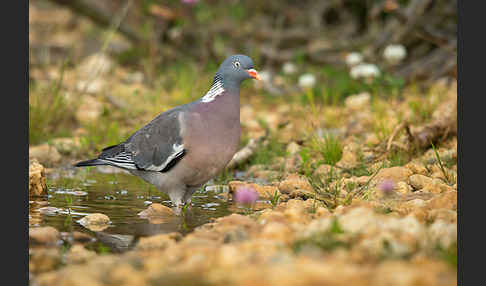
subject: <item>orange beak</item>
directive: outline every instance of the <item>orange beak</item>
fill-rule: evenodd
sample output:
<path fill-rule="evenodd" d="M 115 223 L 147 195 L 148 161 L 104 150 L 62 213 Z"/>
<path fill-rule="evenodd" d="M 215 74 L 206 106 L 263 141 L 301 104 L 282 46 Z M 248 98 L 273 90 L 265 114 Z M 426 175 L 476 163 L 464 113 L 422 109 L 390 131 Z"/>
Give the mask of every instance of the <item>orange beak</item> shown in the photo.
<path fill-rule="evenodd" d="M 247 71 L 249 75 L 253 78 L 257 80 L 261 80 L 261 79 L 258 73 L 255 69 L 248 69 Z"/>

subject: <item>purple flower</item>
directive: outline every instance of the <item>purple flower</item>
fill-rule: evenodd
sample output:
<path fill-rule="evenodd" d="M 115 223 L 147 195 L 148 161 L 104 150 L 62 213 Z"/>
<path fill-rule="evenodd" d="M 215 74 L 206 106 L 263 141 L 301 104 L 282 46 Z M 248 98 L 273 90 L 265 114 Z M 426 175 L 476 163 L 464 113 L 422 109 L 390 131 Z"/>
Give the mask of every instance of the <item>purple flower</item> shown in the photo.
<path fill-rule="evenodd" d="M 393 180 L 385 179 L 379 184 L 378 188 L 385 194 L 391 194 L 393 191 L 395 187 L 395 184 Z"/>
<path fill-rule="evenodd" d="M 195 4 L 199 2 L 199 0 L 181 0 L 182 3 L 190 5 Z"/>
<path fill-rule="evenodd" d="M 247 205 L 251 205 L 255 203 L 258 198 L 258 194 L 253 188 L 249 187 L 241 187 L 236 190 L 236 191 L 234 195 L 234 199 L 237 203 Z"/>

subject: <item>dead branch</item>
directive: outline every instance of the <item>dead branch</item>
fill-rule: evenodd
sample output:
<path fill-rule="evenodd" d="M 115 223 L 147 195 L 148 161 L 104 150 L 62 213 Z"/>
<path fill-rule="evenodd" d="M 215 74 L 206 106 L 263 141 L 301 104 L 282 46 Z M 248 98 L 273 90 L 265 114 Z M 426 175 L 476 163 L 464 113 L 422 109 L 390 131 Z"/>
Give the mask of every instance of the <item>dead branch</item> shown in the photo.
<path fill-rule="evenodd" d="M 386 150 L 387 151 L 389 151 L 392 145 L 393 140 L 394 138 L 398 133 L 401 130 L 405 127 L 406 123 L 402 123 L 398 125 L 397 125 L 393 131 L 387 143 Z"/>
<path fill-rule="evenodd" d="M 457 98 L 453 96 L 453 98 L 442 103 L 434 113 L 435 117 L 432 122 L 418 127 L 413 128 L 413 126 L 405 125 L 409 138 L 410 142 L 419 148 L 428 148 L 430 144 L 440 139 L 445 139 L 446 137 L 457 133 Z"/>
<path fill-rule="evenodd" d="M 236 167 L 238 165 L 247 161 L 255 152 L 258 148 L 259 148 L 260 144 L 264 142 L 268 136 L 268 132 L 266 132 L 265 135 L 260 137 L 256 139 L 250 139 L 247 145 L 238 151 L 233 157 L 226 167 L 228 169 L 232 169 Z"/>
<path fill-rule="evenodd" d="M 99 6 L 95 5 L 93 1 L 83 0 L 50 0 L 53 2 L 71 9 L 74 13 L 82 15 L 89 18 L 96 23 L 101 26 L 109 28 L 112 22 L 112 21 L 117 15 L 117 11 L 111 11 L 104 9 Z M 122 34 L 130 40 L 136 43 L 142 42 L 143 38 L 140 37 L 140 33 L 133 29 L 129 24 L 122 22 L 119 28 L 120 33 Z"/>

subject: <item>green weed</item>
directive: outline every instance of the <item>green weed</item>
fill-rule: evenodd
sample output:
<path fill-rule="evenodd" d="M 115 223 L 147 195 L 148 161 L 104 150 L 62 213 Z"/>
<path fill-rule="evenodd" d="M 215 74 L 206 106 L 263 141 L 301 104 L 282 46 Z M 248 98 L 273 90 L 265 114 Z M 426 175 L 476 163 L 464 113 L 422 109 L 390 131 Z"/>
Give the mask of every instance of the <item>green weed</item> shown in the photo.
<path fill-rule="evenodd" d="M 449 175 L 445 169 L 441 159 L 433 143 L 431 141 L 431 145 L 435 154 L 437 160 L 439 164 L 441 170 L 443 174 L 447 184 L 451 185 L 451 181 L 452 182 Z"/>
<path fill-rule="evenodd" d="M 286 148 L 285 144 L 278 141 L 276 137 L 271 134 L 267 140 L 267 144 L 262 144 L 255 152 L 250 158 L 247 165 L 249 166 L 257 164 L 262 164 L 267 165 L 271 163 L 274 158 L 280 157 L 284 157 L 287 155 Z"/>
<path fill-rule="evenodd" d="M 324 140 L 312 140 L 312 144 L 317 151 L 322 155 L 324 163 L 333 166 L 342 158 L 343 149 L 339 141 L 335 136 L 329 134 L 324 137 Z"/>
<path fill-rule="evenodd" d="M 279 204 L 280 200 L 280 196 L 282 195 L 278 194 L 278 190 L 277 192 L 276 190 L 272 197 L 270 201 L 273 207 L 275 207 Z"/>
<path fill-rule="evenodd" d="M 71 208 L 73 203 L 73 199 L 71 195 L 65 195 L 66 206 L 68 210 L 69 215 L 71 215 L 72 210 Z"/>
<path fill-rule="evenodd" d="M 300 172 L 307 177 L 309 177 L 311 176 L 314 169 L 312 163 L 312 156 L 310 151 L 309 148 L 303 147 L 299 152 L 299 156 L 301 157 L 302 161 L 300 169 L 301 169 Z"/>
<path fill-rule="evenodd" d="M 92 155 L 98 154 L 105 147 L 118 144 L 125 140 L 129 135 L 121 131 L 117 122 L 115 121 L 111 121 L 107 118 L 104 117 L 95 123 L 90 123 L 85 125 L 86 130 L 86 134 L 80 138 L 81 146 L 80 151 L 87 154 Z"/>
<path fill-rule="evenodd" d="M 410 161 L 411 157 L 411 155 L 406 152 L 401 150 L 394 149 L 392 150 L 391 150 L 387 156 L 388 162 L 388 167 L 401 166 L 405 165 L 406 164 Z"/>
<path fill-rule="evenodd" d="M 44 88 L 33 85 L 30 86 L 29 95 L 29 144 L 38 144 L 46 141 L 50 138 L 62 136 L 70 136 L 71 132 L 71 127 L 74 123 L 74 119 L 73 115 L 77 108 L 77 106 L 67 102 L 65 96 L 61 91 L 64 75 L 64 71 L 67 61 L 61 66 L 60 79 L 51 82 L 48 86 Z"/>
<path fill-rule="evenodd" d="M 451 266 L 455 268 L 457 268 L 457 243 L 453 243 L 447 248 L 445 248 L 439 245 L 439 244 L 435 247 L 435 251 L 439 258 L 443 259 L 445 261 Z"/>
<path fill-rule="evenodd" d="M 323 202 L 328 209 L 333 209 L 340 204 L 339 199 L 341 184 L 338 180 L 337 182 L 338 177 L 336 175 L 334 167 L 331 167 L 331 169 L 327 176 L 315 175 L 307 176 L 308 181 L 312 187 L 315 191 L 315 195 L 314 199 L 318 199 Z"/>

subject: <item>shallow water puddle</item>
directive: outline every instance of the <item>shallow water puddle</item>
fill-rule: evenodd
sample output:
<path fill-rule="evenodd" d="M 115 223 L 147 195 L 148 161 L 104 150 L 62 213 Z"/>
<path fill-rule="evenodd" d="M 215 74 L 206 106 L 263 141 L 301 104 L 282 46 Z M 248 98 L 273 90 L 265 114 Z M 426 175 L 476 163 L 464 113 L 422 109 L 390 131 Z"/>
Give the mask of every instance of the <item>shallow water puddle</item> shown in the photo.
<path fill-rule="evenodd" d="M 124 173 L 115 173 L 99 172 L 96 167 L 91 169 L 62 170 L 48 176 L 48 183 L 49 189 L 47 198 L 39 198 L 31 201 L 29 211 L 29 226 L 53 226 L 61 232 L 69 232 L 78 231 L 87 233 L 94 237 L 105 246 L 116 252 L 128 249 L 140 237 L 172 232 L 178 232 L 184 235 L 190 232 L 195 228 L 210 221 L 215 218 L 228 215 L 234 212 L 245 213 L 244 209 L 237 207 L 227 200 L 228 186 L 210 185 L 196 192 L 193 197 L 193 207 L 183 216 L 164 217 L 151 220 L 139 217 L 138 213 L 145 209 L 152 203 L 160 203 L 170 207 L 170 202 L 168 196 L 158 191 L 152 186 L 132 175 Z M 103 213 L 111 219 L 111 225 L 101 231 L 92 231 L 80 225 L 77 221 L 89 213 Z M 262 201 L 258 204 L 258 210 L 263 205 L 271 206 L 268 202 Z"/>

